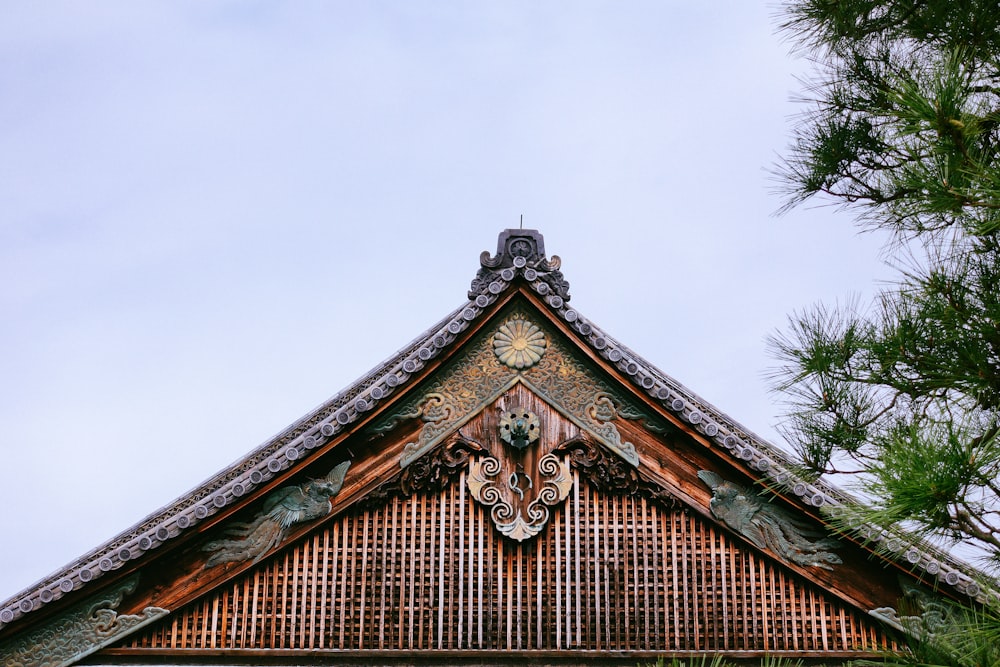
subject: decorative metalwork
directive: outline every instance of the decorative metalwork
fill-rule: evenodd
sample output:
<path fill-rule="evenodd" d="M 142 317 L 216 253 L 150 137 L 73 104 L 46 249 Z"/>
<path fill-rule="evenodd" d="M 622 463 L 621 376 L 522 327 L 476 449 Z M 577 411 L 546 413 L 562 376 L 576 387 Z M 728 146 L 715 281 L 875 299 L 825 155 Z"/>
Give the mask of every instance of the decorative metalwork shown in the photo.
<path fill-rule="evenodd" d="M 248 523 L 234 523 L 224 531 L 226 538 L 209 542 L 203 547 L 203 551 L 214 552 L 205 564 L 205 569 L 227 562 L 241 562 L 251 559 L 256 562 L 282 542 L 290 527 L 300 523 L 317 519 L 327 515 L 332 509 L 331 499 L 339 493 L 351 463 L 347 460 L 334 468 L 323 478 L 309 480 L 297 486 L 284 487 L 270 494 L 265 500 L 261 511 L 254 520 Z"/>
<path fill-rule="evenodd" d="M 736 532 L 750 540 L 757 548 L 768 549 L 781 557 L 798 564 L 832 570 L 831 565 L 843 563 L 840 557 L 830 551 L 839 546 L 836 540 L 825 536 L 811 528 L 790 512 L 776 505 L 766 502 L 752 491 L 733 483 L 724 480 L 715 472 L 700 470 L 697 475 L 713 492 L 710 507 L 712 514 Z"/>
<path fill-rule="evenodd" d="M 30 632 L 0 646 L 3 667 L 62 667 L 70 665 L 124 637 L 133 631 L 169 613 L 166 609 L 151 606 L 134 615 L 119 615 L 116 610 L 125 596 L 134 592 L 138 581 L 138 575 L 134 575 L 113 588 L 76 606 L 39 629 Z"/>
<path fill-rule="evenodd" d="M 495 479 L 503 472 L 501 462 L 493 457 L 477 459 L 471 463 L 467 484 L 474 499 L 491 509 L 491 517 L 498 530 L 511 539 L 521 542 L 535 536 L 544 528 L 550 517 L 549 507 L 554 506 L 564 501 L 572 488 L 572 479 L 568 463 L 549 453 L 540 459 L 538 464 L 541 486 L 534 498 L 523 508 L 528 499 L 527 495 L 536 485 L 531 476 L 520 471 L 508 471 L 499 485 Z"/>
<path fill-rule="evenodd" d="M 500 439 L 516 449 L 523 449 L 538 440 L 540 433 L 540 424 L 539 417 L 526 409 L 518 407 L 503 412 L 500 421 Z"/>

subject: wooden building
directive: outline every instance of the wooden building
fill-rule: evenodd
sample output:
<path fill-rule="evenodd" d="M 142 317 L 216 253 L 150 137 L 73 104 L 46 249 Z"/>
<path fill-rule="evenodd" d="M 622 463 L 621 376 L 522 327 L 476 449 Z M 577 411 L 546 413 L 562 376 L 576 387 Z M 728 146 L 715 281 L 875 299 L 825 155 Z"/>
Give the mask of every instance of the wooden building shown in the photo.
<path fill-rule="evenodd" d="M 769 653 L 833 665 L 896 645 L 902 623 L 895 610 L 904 596 L 920 590 L 967 599 L 990 595 L 960 565 L 924 546 L 862 526 L 855 535 L 831 537 L 825 524 L 850 502 L 837 488 L 796 480 L 782 454 L 612 338 L 570 306 L 569 285 L 534 230 L 503 231 L 495 254 L 484 252 L 466 302 L 383 364 L 242 460 L 166 508 L 0 606 L 0 665 L 154 664 L 638 664 L 662 656 L 715 655 L 758 661 Z"/>

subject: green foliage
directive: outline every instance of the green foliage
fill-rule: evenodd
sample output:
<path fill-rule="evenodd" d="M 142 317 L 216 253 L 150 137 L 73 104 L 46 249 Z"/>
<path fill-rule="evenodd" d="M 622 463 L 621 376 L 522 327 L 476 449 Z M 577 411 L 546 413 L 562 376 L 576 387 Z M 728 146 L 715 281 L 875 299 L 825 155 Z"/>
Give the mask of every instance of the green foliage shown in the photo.
<path fill-rule="evenodd" d="M 995 611 L 939 604 L 935 622 L 929 625 L 921 622 L 912 631 L 913 640 L 905 653 L 898 655 L 888 655 L 878 661 L 864 660 L 854 661 L 851 665 L 859 667 L 995 667 L 1000 664 L 1000 620 Z"/>
<path fill-rule="evenodd" d="M 882 523 L 913 522 L 919 530 L 959 542 L 971 537 L 1000 565 L 1000 421 L 1000 253 L 979 238 L 976 252 L 954 253 L 908 273 L 865 314 L 854 304 L 835 309 L 820 308 L 792 317 L 788 333 L 771 338 L 771 348 L 780 365 L 774 372 L 775 385 L 792 404 L 784 434 L 797 448 L 806 468 L 813 474 L 865 471 L 863 490 L 878 512 L 870 518 Z"/>
<path fill-rule="evenodd" d="M 815 197 L 853 211 L 863 227 L 891 231 L 891 257 L 900 268 L 899 278 L 865 309 L 854 303 L 793 314 L 786 332 L 773 336 L 769 343 L 778 364 L 773 373 L 774 386 L 790 403 L 784 434 L 800 454 L 804 471 L 810 475 L 849 473 L 871 505 L 860 518 L 886 526 L 901 524 L 916 533 L 977 550 L 987 571 L 1000 569 L 1000 105 L 1000 4 L 994 0 L 788 0 L 782 8 L 782 30 L 817 65 L 803 99 L 807 109 L 794 128 L 792 144 L 778 173 L 787 209 Z M 995 665 L 1000 663 L 1000 618 L 988 610 L 954 612 L 954 633 L 921 636 L 904 664 Z"/>
<path fill-rule="evenodd" d="M 703 655 L 684 658 L 673 657 L 668 660 L 662 656 L 658 657 L 655 663 L 640 663 L 637 667 L 737 667 L 737 663 L 727 660 L 720 654 L 710 655 Z M 802 661 L 767 655 L 760 660 L 761 667 L 802 667 Z"/>
<path fill-rule="evenodd" d="M 798 0 L 784 5 L 782 30 L 817 62 L 817 76 L 806 84 L 809 108 L 794 132 L 792 149 L 780 169 L 789 207 L 820 193 L 860 212 L 863 222 L 912 236 L 958 227 L 967 234 L 990 234 L 1000 229 L 1000 171 L 997 167 L 1000 127 L 1000 4 L 990 0 L 952 0 L 877 2 L 866 0 Z"/>

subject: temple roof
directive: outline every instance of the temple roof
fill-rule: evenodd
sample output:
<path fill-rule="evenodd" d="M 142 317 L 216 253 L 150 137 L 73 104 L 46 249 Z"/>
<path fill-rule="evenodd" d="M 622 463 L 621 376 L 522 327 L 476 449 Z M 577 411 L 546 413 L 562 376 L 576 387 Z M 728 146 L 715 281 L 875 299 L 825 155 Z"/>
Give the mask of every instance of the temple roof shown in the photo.
<path fill-rule="evenodd" d="M 546 256 L 542 234 L 534 230 L 508 229 L 500 233 L 496 253 L 483 252 L 468 294 L 468 300 L 378 366 L 243 458 L 119 535 L 0 604 L 0 630 L 40 611 L 62 599 L 81 597 L 99 581 L 127 564 L 131 566 L 171 543 L 289 469 L 309 460 L 319 448 L 350 429 L 355 423 L 411 386 L 425 369 L 444 353 L 498 301 L 515 289 L 527 289 L 588 348 L 593 357 L 602 359 L 647 397 L 705 438 L 717 452 L 765 484 L 785 488 L 802 502 L 831 516 L 856 500 L 825 481 L 809 482 L 798 478 L 787 455 L 613 338 L 570 305 L 570 292 L 558 256 Z M 887 532 L 872 525 L 859 525 L 855 538 L 873 551 L 959 594 L 981 601 L 999 596 L 977 579 L 975 570 L 911 535 Z"/>

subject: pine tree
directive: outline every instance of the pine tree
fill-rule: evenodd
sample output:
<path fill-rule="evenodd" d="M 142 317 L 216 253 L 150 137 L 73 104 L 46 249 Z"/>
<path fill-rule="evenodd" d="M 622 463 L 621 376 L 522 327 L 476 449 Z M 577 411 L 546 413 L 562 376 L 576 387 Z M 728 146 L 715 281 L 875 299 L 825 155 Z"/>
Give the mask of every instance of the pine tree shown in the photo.
<path fill-rule="evenodd" d="M 1000 6 L 993 0 L 946 0 L 878 2 L 866 0 L 797 0 L 784 5 L 782 29 L 816 64 L 816 78 L 806 84 L 806 95 L 812 106 L 797 127 L 784 174 L 789 206 L 821 193 L 858 211 L 864 223 L 893 230 L 907 237 L 939 233 L 953 228 L 975 236 L 1000 231 L 1000 168 L 997 163 L 1000 133 Z"/>
<path fill-rule="evenodd" d="M 878 2 L 867 0 L 790 0 L 781 9 L 781 29 L 815 64 L 814 77 L 805 84 L 805 113 L 798 119 L 789 153 L 777 170 L 787 209 L 809 200 L 827 201 L 855 213 L 862 228 L 888 230 L 891 240 L 887 251 L 900 276 L 872 305 L 820 306 L 792 316 L 787 330 L 769 341 L 779 365 L 774 371 L 775 387 L 791 405 L 784 429 L 809 475 L 849 473 L 871 505 L 866 520 L 900 526 L 950 545 L 961 543 L 978 551 L 980 566 L 994 575 L 1000 568 L 1000 4 L 994 0 L 917 0 Z M 993 643 L 937 652 L 937 663 L 969 665 L 1000 663 L 996 614 L 987 610 L 975 623 Z"/>

